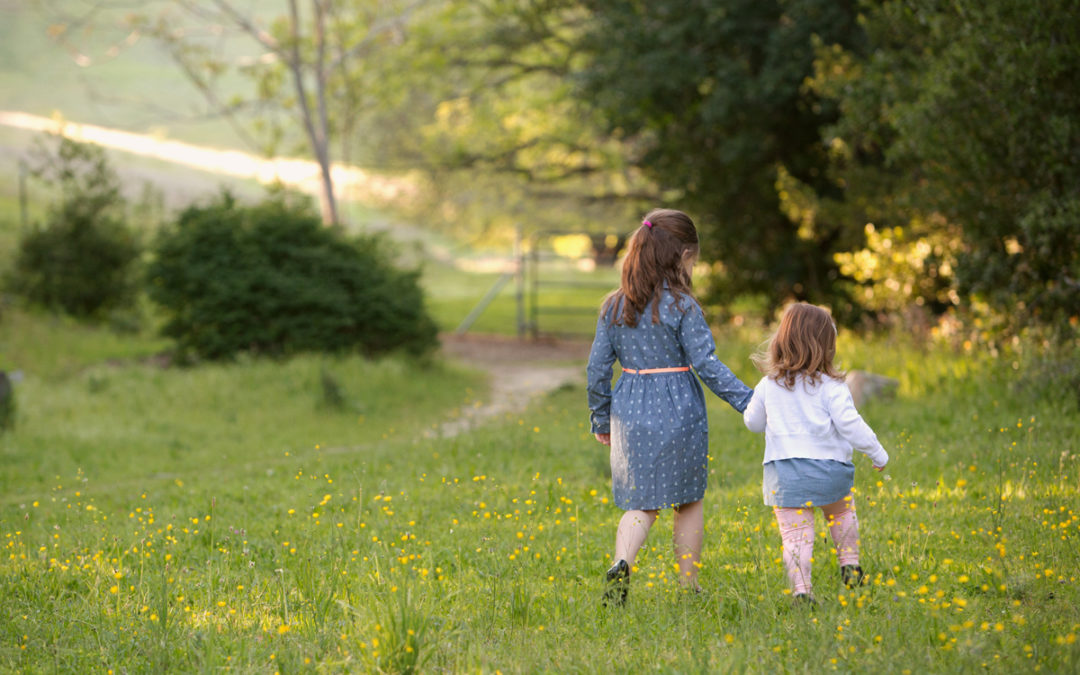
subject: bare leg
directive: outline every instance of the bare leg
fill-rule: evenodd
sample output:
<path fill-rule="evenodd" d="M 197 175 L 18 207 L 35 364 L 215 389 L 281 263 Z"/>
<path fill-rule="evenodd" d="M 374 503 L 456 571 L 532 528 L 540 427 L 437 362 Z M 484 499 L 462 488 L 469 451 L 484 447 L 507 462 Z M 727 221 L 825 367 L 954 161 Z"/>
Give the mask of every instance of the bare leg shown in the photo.
<path fill-rule="evenodd" d="M 630 567 L 634 566 L 637 553 L 645 541 L 649 531 L 656 519 L 658 512 L 654 510 L 645 511 L 639 510 L 631 510 L 625 512 L 620 521 L 617 531 L 615 547 L 615 558 L 616 562 L 621 559 L 626 561 Z"/>
<path fill-rule="evenodd" d="M 693 589 L 700 589 L 697 582 L 698 570 L 702 546 L 704 529 L 703 508 L 703 499 L 674 508 L 673 541 L 675 554 L 679 568 L 679 581 L 683 586 Z"/>

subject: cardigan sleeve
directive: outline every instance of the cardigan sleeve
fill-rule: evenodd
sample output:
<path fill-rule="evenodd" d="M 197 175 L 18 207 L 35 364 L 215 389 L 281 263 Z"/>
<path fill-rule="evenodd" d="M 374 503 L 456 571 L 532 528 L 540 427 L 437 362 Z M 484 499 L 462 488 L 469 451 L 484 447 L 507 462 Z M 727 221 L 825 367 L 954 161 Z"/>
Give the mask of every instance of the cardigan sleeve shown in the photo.
<path fill-rule="evenodd" d="M 840 436 L 846 440 L 857 450 L 867 455 L 872 461 L 875 467 L 884 467 L 889 461 L 888 454 L 877 438 L 876 434 L 863 419 L 856 409 L 849 389 L 845 383 L 835 380 L 827 393 L 826 400 L 830 417 Z"/>
<path fill-rule="evenodd" d="M 738 411 L 743 413 L 754 392 L 738 378 L 716 355 L 716 344 L 701 308 L 696 302 L 691 301 L 679 324 L 678 337 L 684 351 L 698 376 L 710 390 Z"/>
<path fill-rule="evenodd" d="M 602 434 L 610 433 L 610 415 L 613 368 L 616 356 L 609 332 L 607 319 L 602 315 L 598 318 L 595 336 L 592 345 L 587 366 L 587 390 L 590 413 L 591 432 Z"/>
<path fill-rule="evenodd" d="M 765 378 L 762 378 L 756 386 L 751 399 L 744 412 L 744 423 L 749 430 L 753 432 L 760 433 L 766 431 L 767 417 L 767 411 L 765 405 Z"/>

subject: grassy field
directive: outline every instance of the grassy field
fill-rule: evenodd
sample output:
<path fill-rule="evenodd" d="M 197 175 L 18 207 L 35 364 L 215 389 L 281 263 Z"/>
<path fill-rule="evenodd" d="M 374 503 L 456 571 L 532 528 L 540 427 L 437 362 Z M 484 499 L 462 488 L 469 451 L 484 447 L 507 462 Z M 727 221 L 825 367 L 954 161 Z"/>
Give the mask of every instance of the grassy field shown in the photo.
<path fill-rule="evenodd" d="M 760 496 L 762 439 L 747 432 L 731 409 L 711 400 L 711 459 L 701 597 L 680 592 L 675 578 L 669 513 L 661 518 L 638 562 L 628 607 L 612 612 L 598 603 L 620 512 L 611 504 L 606 450 L 590 437 L 582 387 L 564 387 L 525 409 L 459 435 L 443 435 L 440 425 L 487 401 L 489 388 L 482 374 L 446 361 L 314 356 L 169 368 L 151 312 L 135 312 L 141 330 L 121 333 L 0 304 L 0 369 L 15 376 L 17 423 L 0 441 L 0 672 L 573 672 L 1080 672 L 1080 531 L 1077 391 L 1049 381 L 1055 370 L 1030 355 L 1004 357 L 912 344 L 908 339 L 841 336 L 842 365 L 894 376 L 902 383 L 896 399 L 871 402 L 863 411 L 894 458 L 884 475 L 859 456 L 856 482 L 867 587 L 843 590 L 826 539 L 818 540 L 814 579 L 820 607 L 796 610 L 787 594 L 776 527 Z M 199 106 L 178 77 L 161 77 L 167 58 L 142 40 L 120 60 L 101 59 L 118 36 L 109 32 L 78 36 L 96 65 L 73 69 L 70 54 L 42 41 L 48 18 L 0 4 L 0 106 L 223 145 L 236 143 L 221 122 L 187 123 Z M 441 262 L 427 262 L 422 280 L 441 329 L 454 330 L 499 276 L 467 273 Z M 0 169 L 0 270 L 8 264 L 19 232 L 14 157 L 27 139 L 0 129 L 0 149 L 12 160 Z M 182 201 L 205 195 L 217 180 L 152 162 L 125 162 L 126 177 L 154 180 Z M 545 305 L 591 308 L 616 281 L 613 271 L 585 276 L 562 270 L 551 278 L 601 284 L 545 294 Z M 764 336 L 759 329 L 721 334 L 720 355 L 749 383 L 757 380 L 747 357 Z M 514 286 L 508 284 L 478 320 L 474 332 L 515 332 Z M 586 314 L 541 315 L 541 331 L 588 333 L 595 319 Z M 352 221 L 386 221 L 380 215 L 349 204 Z M 427 255 L 407 249 L 404 257 L 414 263 Z"/>
<path fill-rule="evenodd" d="M 151 0 L 112 6 L 81 2 L 51 3 L 0 3 L 0 91 L 4 92 L 0 108 L 47 116 L 57 114 L 66 119 L 224 147 L 240 147 L 240 141 L 224 120 L 206 113 L 208 107 L 201 95 L 185 78 L 165 49 L 148 36 L 133 34 L 126 17 L 136 10 L 152 18 L 169 7 L 169 2 Z M 254 51 L 246 41 L 237 37 L 203 41 L 235 56 Z M 230 92 L 247 93 L 251 86 L 237 76 L 230 75 L 224 85 L 225 99 Z M 58 33 L 59 27 L 66 24 L 68 28 Z"/>
<path fill-rule="evenodd" d="M 0 670 L 33 672 L 290 671 L 671 672 L 1071 672 L 1080 668 L 1077 439 L 1080 433 L 1075 393 L 1022 384 L 1008 361 L 915 348 L 902 340 L 867 342 L 845 334 L 840 347 L 847 367 L 869 367 L 903 381 L 897 399 L 873 402 L 863 410 L 894 458 L 884 476 L 856 463 L 864 565 L 874 581 L 860 590 L 843 590 L 825 540 L 818 541 L 814 580 L 820 608 L 797 612 L 786 593 L 777 531 L 760 497 L 761 438 L 745 431 L 737 414 L 712 401 L 711 459 L 701 597 L 681 593 L 674 578 L 669 515 L 660 519 L 640 560 L 627 608 L 615 612 L 600 607 L 601 575 L 608 565 L 618 510 L 610 503 L 605 450 L 587 434 L 583 392 L 572 387 L 466 434 L 443 438 L 436 424 L 485 399 L 483 378 L 447 363 L 312 357 L 174 369 L 148 359 L 163 347 L 154 337 L 121 337 L 9 310 L 0 322 L 1 368 L 20 363 L 17 428 L 0 436 Z M 748 382 L 755 379 L 746 357 L 761 336 L 751 333 L 724 337 L 719 352 Z"/>

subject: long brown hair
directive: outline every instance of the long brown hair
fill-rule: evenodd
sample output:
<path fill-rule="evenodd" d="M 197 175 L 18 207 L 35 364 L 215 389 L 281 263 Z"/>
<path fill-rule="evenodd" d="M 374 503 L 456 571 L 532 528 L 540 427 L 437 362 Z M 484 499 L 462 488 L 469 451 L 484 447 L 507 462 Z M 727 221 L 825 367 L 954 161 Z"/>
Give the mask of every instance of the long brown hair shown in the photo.
<path fill-rule="evenodd" d="M 797 376 L 801 374 L 814 386 L 823 375 L 841 380 L 845 375 L 834 366 L 837 333 L 835 324 L 827 309 L 806 303 L 793 303 L 785 309 L 776 332 L 769 340 L 765 349 L 752 357 L 756 365 L 767 375 L 789 389 L 793 389 Z"/>
<path fill-rule="evenodd" d="M 693 222 L 687 214 L 673 209 L 654 209 L 646 215 L 641 225 L 631 237 L 623 264 L 620 288 L 608 295 L 602 306 L 601 313 L 606 316 L 610 310 L 612 324 L 635 327 L 648 302 L 658 297 L 666 282 L 678 305 L 683 295 L 692 296 L 692 279 L 685 262 L 698 254 L 698 236 Z M 652 323 L 659 323 L 659 301 L 652 306 Z"/>

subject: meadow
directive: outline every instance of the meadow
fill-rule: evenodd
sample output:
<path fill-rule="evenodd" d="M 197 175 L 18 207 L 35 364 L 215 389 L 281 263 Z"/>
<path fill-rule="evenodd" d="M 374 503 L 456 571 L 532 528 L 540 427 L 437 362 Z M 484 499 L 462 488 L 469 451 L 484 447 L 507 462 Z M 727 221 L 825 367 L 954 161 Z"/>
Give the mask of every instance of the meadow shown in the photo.
<path fill-rule="evenodd" d="M 71 3 L 0 3 L 0 88 L 5 92 L 0 109 L 72 119 L 81 123 L 99 124 L 157 136 L 247 150 L 225 120 L 210 110 L 204 99 L 180 71 L 166 50 L 144 31 L 135 32 L 127 21 L 134 11 L 153 18 L 171 5 L 167 2 L 148 0 L 136 4 L 92 7 Z M 251 86 L 238 76 L 227 74 L 221 84 L 224 91 L 247 94 Z M 217 47 L 224 56 L 235 55 L 242 40 L 218 40 Z M 182 23 L 184 15 L 173 12 L 174 25 Z"/>
<path fill-rule="evenodd" d="M 1080 574 L 1076 394 L 1023 373 L 1040 367 L 1037 357 L 1010 358 L 915 344 L 908 337 L 870 338 L 841 334 L 842 365 L 895 376 L 902 383 L 896 399 L 872 401 L 862 411 L 894 458 L 883 475 L 857 457 L 856 487 L 867 587 L 843 589 L 826 538 L 817 540 L 814 575 L 817 609 L 795 608 L 785 588 L 778 532 L 760 496 L 761 437 L 746 432 L 738 415 L 713 398 L 710 475 L 700 596 L 679 590 L 670 543 L 670 515 L 661 516 L 638 563 L 626 608 L 606 609 L 599 602 L 619 511 L 611 504 L 606 452 L 588 433 L 583 388 L 569 384 L 521 411 L 450 436 L 440 425 L 483 403 L 489 386 L 481 373 L 444 360 L 303 356 L 287 360 L 170 367 L 158 357 L 165 343 L 149 334 L 118 334 L 8 307 L 0 320 L 0 349 L 7 368 L 19 364 L 17 427 L 0 436 L 0 670 L 23 672 L 594 672 L 1072 672 L 1080 668 Z M 760 329 L 721 330 L 719 354 L 749 383 L 757 380 L 746 357 L 761 338 Z"/>
<path fill-rule="evenodd" d="M 893 457 L 883 475 L 857 456 L 856 503 L 862 526 L 862 563 L 871 583 L 857 589 L 843 589 L 820 514 L 814 574 L 817 608 L 794 607 L 787 591 L 775 521 L 759 495 L 763 439 L 746 431 L 738 414 L 711 398 L 710 474 L 700 596 L 680 591 L 671 547 L 671 514 L 662 515 L 638 561 L 627 607 L 608 610 L 600 601 L 620 511 L 611 504 L 607 451 L 589 435 L 583 383 L 569 383 L 521 410 L 476 424 L 446 426 L 491 401 L 486 372 L 441 356 L 420 360 L 315 355 L 180 367 L 170 364 L 152 313 L 141 306 L 98 328 L 21 308 L 0 297 L 0 368 L 15 378 L 16 427 L 0 434 L 0 672 L 484 672 L 869 672 L 873 673 L 1080 672 L 1080 462 L 1075 354 L 1048 360 L 1021 343 L 998 352 L 919 341 L 908 335 L 864 336 L 841 332 L 840 365 L 892 376 L 901 383 L 896 398 L 872 401 L 861 410 Z M 146 37 L 127 45 L 127 30 L 69 35 L 68 50 L 41 39 L 52 20 L 0 2 L 0 106 L 223 147 L 240 146 L 227 124 L 211 115 L 168 57 Z M 428 261 L 422 280 L 441 330 L 452 332 L 498 277 Z M 20 233 L 16 160 L 30 143 L 20 131 L 0 130 L 0 267 L 6 266 Z M 169 206 L 190 202 L 223 180 L 153 161 L 123 157 L 124 184 L 167 183 Z M 766 335 L 764 325 L 718 327 L 719 355 L 749 384 L 758 379 L 747 357 Z M 513 286 L 507 286 L 473 327 L 476 332 L 514 334 Z M 596 289 L 564 289 L 545 295 L 545 304 L 575 307 L 599 301 Z M 542 317 L 544 330 L 586 333 L 592 317 Z M 405 260 L 425 258 L 413 239 L 432 245 L 430 233 L 416 230 L 402 247 Z M 349 221 L 380 220 L 361 206 L 345 201 Z M 30 220 L 40 220 L 42 196 L 31 183 Z M 252 182 L 228 181 L 243 196 L 260 191 Z M 77 47 L 94 68 L 71 68 Z M 117 18 L 125 8 L 105 6 L 103 16 Z M 248 83 L 232 78 L 226 86 L 243 92 Z M 375 227 L 402 234 L 394 222 Z"/>

